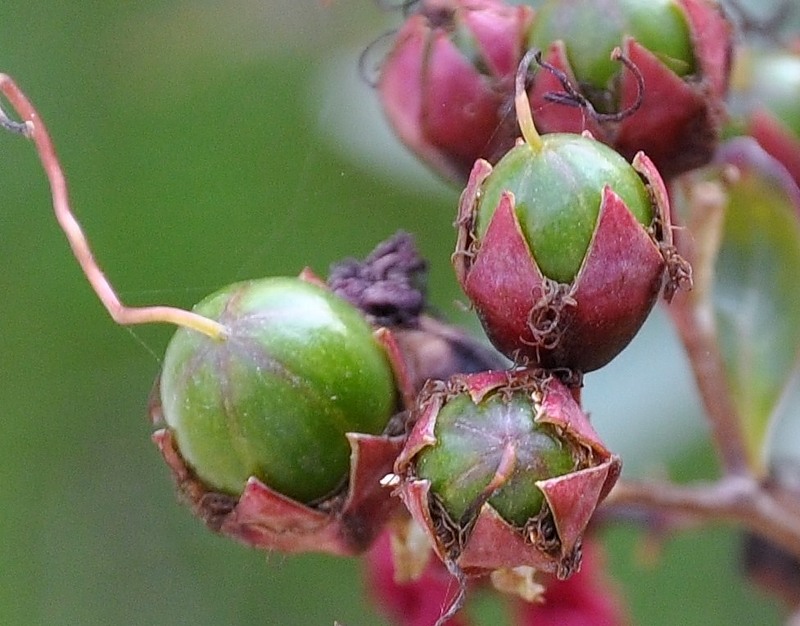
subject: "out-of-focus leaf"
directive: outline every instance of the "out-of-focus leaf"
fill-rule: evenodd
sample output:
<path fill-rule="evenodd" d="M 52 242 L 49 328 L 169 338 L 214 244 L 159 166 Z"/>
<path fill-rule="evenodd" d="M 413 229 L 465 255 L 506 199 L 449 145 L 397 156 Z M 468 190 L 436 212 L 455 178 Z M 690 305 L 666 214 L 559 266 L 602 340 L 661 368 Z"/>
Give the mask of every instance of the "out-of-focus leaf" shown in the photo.
<path fill-rule="evenodd" d="M 766 453 L 770 465 L 791 463 L 800 468 L 800 362 L 797 362 L 781 398 L 772 415 L 770 422 Z M 800 478 L 798 478 L 798 487 L 800 490 Z"/>
<path fill-rule="evenodd" d="M 751 140 L 739 139 L 729 143 L 720 155 L 724 163 L 737 165 L 741 176 L 729 187 L 729 201 L 725 217 L 723 238 L 717 259 L 713 295 L 714 309 L 722 351 L 732 392 L 741 418 L 751 466 L 763 470 L 765 441 L 770 421 L 800 353 L 800 205 L 797 187 L 783 168 Z"/>

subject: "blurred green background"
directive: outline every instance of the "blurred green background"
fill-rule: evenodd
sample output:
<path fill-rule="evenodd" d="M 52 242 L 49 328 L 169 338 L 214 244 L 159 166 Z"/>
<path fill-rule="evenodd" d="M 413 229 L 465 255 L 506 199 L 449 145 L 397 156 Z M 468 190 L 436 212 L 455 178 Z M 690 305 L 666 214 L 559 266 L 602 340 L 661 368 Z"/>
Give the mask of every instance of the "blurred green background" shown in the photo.
<path fill-rule="evenodd" d="M 50 2 L 14 0 L 0 5 L 0 70 L 12 74 L 33 99 L 48 124 L 68 175 L 73 203 L 104 268 L 128 304 L 168 303 L 187 307 L 224 284 L 248 277 L 296 273 L 307 265 L 324 274 L 332 261 L 347 255 L 361 256 L 399 227 L 416 233 L 421 250 L 432 262 L 430 285 L 433 304 L 451 319 L 477 327 L 463 307 L 448 261 L 454 240 L 451 224 L 458 193 L 421 174 L 390 141 L 375 112 L 374 96 L 356 73 L 357 53 L 400 18 L 383 14 L 372 2 L 297 0 Z M 46 183 L 32 147 L 19 137 L 0 135 L 0 311 L 3 372 L 0 387 L 0 624 L 233 624 L 237 625 L 382 624 L 363 597 L 358 562 L 325 557 L 257 553 L 211 534 L 175 501 L 170 477 L 150 439 L 145 403 L 171 330 L 165 327 L 122 329 L 113 324 L 85 282 L 53 218 Z M 587 379 L 587 404 L 614 448 L 623 453 L 629 475 L 671 473 L 682 478 L 713 475 L 714 466 L 680 353 L 660 314 L 614 366 Z M 635 624 L 780 624 L 780 611 L 738 576 L 736 533 L 726 529 L 702 530 L 665 542 L 658 561 L 647 567 L 640 558 L 643 535 L 636 529 L 616 528 L 605 533 L 611 572 L 629 599 Z M 658 382 L 665 374 L 675 383 L 670 391 Z"/>

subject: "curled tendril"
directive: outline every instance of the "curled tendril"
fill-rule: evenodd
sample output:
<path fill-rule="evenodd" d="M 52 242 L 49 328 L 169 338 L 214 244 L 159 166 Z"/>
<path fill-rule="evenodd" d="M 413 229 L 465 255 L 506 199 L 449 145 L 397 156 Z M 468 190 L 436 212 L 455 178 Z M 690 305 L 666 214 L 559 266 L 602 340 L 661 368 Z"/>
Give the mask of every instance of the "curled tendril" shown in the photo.
<path fill-rule="evenodd" d="M 621 52 L 620 48 L 615 48 L 610 58 L 621 62 L 635 77 L 637 86 L 637 93 L 635 101 L 628 107 L 616 113 L 599 113 L 589 99 L 584 96 L 578 88 L 574 86 L 565 72 L 542 59 L 541 52 L 535 54 L 534 59 L 539 66 L 552 74 L 559 82 L 564 90 L 563 92 L 550 92 L 544 95 L 545 101 L 584 109 L 590 116 L 598 122 L 619 122 L 632 115 L 641 107 L 644 91 L 644 78 L 638 67 L 627 57 Z"/>

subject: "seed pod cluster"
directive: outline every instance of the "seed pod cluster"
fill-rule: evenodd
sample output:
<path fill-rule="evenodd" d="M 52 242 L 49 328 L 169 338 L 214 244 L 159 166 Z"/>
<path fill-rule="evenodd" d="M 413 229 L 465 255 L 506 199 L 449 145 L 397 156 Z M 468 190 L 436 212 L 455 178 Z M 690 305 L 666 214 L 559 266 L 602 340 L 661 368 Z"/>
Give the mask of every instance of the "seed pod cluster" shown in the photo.
<path fill-rule="evenodd" d="M 386 118 L 400 139 L 433 170 L 451 181 L 465 183 L 473 163 L 481 157 L 494 165 L 513 144 L 517 134 L 512 112 L 515 90 L 513 74 L 527 50 L 539 50 L 539 69 L 530 78 L 527 87 L 536 124 L 542 133 L 580 133 L 586 130 L 630 160 L 643 150 L 667 179 L 706 163 L 712 158 L 725 118 L 724 105 L 732 63 L 733 29 L 715 0 L 550 0 L 530 6 L 515 6 L 495 0 L 422 0 L 400 29 L 382 66 L 376 87 Z"/>

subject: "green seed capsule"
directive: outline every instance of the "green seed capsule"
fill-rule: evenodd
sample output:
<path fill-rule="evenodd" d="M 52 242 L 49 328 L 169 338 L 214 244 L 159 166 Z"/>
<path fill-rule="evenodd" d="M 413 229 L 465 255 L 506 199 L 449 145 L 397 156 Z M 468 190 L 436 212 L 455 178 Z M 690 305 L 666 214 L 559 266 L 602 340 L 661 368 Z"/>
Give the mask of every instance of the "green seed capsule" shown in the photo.
<path fill-rule="evenodd" d="M 322 498 L 336 490 L 348 476 L 350 449 L 345 432 L 381 434 L 395 408 L 395 385 L 391 367 L 371 328 L 354 307 L 323 288 L 297 278 L 271 278 L 234 284 L 206 298 L 193 310 L 227 326 L 228 337 L 220 342 L 190 330 L 179 329 L 167 347 L 160 387 L 164 416 L 184 460 L 212 490 L 238 496 L 252 475 L 280 493 L 306 503 Z"/>
<path fill-rule="evenodd" d="M 437 443 L 422 450 L 416 460 L 416 477 L 431 481 L 431 492 L 436 494 L 451 517 L 458 522 L 479 499 L 496 474 L 504 456 L 514 455 L 509 474 L 488 501 L 503 518 L 520 527 L 541 511 L 544 497 L 535 482 L 569 473 L 577 467 L 569 444 L 559 439 L 551 425 L 535 423 L 535 407 L 529 393 L 518 392 L 508 397 L 501 393 L 491 395 L 476 404 L 466 393 L 450 398 L 438 413 L 434 432 Z"/>
<path fill-rule="evenodd" d="M 538 11 L 529 41 L 531 47 L 545 50 L 553 42 L 559 40 L 564 42 L 568 59 L 579 82 L 586 83 L 599 90 L 610 89 L 612 78 L 621 71 L 620 64 L 610 59 L 613 48 L 623 45 L 624 38 L 629 36 L 650 51 L 680 77 L 695 72 L 695 62 L 689 27 L 683 11 L 674 0 L 550 0 Z"/>

